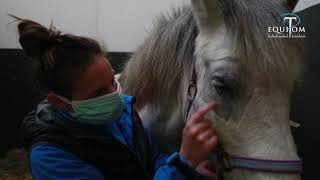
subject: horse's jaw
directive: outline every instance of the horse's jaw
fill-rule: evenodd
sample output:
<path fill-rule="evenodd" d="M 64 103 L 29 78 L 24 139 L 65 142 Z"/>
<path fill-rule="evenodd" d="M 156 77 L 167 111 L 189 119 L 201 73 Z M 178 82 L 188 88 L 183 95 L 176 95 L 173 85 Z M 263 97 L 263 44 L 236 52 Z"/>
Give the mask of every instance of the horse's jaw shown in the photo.
<path fill-rule="evenodd" d="M 276 160 L 300 160 L 297 154 L 296 147 L 291 132 L 289 121 L 289 98 L 284 98 L 283 94 L 278 94 L 274 92 L 268 96 L 263 95 L 258 92 L 251 98 L 240 119 L 236 120 L 231 119 L 227 121 L 219 118 L 215 120 L 214 125 L 224 149 L 231 155 L 250 158 Z M 255 179 L 263 180 L 268 179 L 300 179 L 299 175 L 271 173 L 235 169 L 230 172 L 223 173 L 226 179 L 235 179 L 239 180 L 244 179 L 248 180 Z"/>

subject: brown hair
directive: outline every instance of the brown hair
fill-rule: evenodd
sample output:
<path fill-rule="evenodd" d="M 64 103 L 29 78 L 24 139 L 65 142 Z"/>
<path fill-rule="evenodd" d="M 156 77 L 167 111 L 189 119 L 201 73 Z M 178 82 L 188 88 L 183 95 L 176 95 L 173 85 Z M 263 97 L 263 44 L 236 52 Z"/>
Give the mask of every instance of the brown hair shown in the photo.
<path fill-rule="evenodd" d="M 73 85 L 79 73 L 81 73 L 92 61 L 94 55 L 105 55 L 105 53 L 100 46 L 98 42 L 92 39 L 68 34 L 61 34 L 61 32 L 56 30 L 52 25 L 48 28 L 45 27 L 33 21 L 19 18 L 15 16 L 9 15 L 19 21 L 18 28 L 19 36 L 19 41 L 24 51 L 29 57 L 33 59 L 34 65 L 34 78 L 40 88 L 46 92 L 50 91 L 68 98 L 72 98 Z"/>

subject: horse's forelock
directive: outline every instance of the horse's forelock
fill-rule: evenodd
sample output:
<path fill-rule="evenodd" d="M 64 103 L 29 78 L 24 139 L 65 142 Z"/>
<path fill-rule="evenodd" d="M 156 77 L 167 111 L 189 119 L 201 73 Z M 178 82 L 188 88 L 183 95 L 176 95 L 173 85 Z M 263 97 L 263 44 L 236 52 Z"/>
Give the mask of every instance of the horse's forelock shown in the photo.
<path fill-rule="evenodd" d="M 138 106 L 146 103 L 165 104 L 167 105 L 173 102 L 166 102 L 170 99 L 176 99 L 179 87 L 183 76 L 188 73 L 194 59 L 193 55 L 196 37 L 198 33 L 195 20 L 193 18 L 191 9 L 187 7 L 184 7 L 179 9 L 175 9 L 171 15 L 163 15 L 159 16 L 155 24 L 155 26 L 143 44 L 138 49 L 129 61 L 124 70 L 121 79 L 123 86 L 125 92 L 130 95 L 136 96 L 138 100 Z"/>
<path fill-rule="evenodd" d="M 273 81 L 279 80 L 279 82 L 292 84 L 299 74 L 301 69 L 303 50 L 300 38 L 298 39 L 268 38 L 268 27 L 278 26 L 276 18 L 289 10 L 285 8 L 281 1 L 277 0 L 219 0 L 219 5 L 221 12 L 223 15 L 227 30 L 233 38 L 233 48 L 235 56 L 239 57 L 245 67 L 249 68 L 249 71 L 254 71 L 259 72 L 260 76 L 269 78 Z"/>

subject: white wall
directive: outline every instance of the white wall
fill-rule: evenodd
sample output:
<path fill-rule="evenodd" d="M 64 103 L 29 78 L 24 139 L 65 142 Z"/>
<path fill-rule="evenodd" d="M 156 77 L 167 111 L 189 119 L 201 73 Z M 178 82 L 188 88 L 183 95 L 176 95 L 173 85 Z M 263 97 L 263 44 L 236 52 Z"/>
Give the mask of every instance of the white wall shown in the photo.
<path fill-rule="evenodd" d="M 146 35 L 147 30 L 151 28 L 153 19 L 157 13 L 170 11 L 171 7 L 175 7 L 184 3 L 188 3 L 189 0 L 101 0 L 16 0 L 0 0 L 0 48 L 20 48 L 17 36 L 16 24 L 12 23 L 12 19 L 6 15 L 10 13 L 20 17 L 34 20 L 44 25 L 48 26 L 52 20 L 57 28 L 63 31 L 83 36 L 87 36 L 95 38 L 105 45 L 107 45 L 108 51 L 134 51 L 143 40 Z"/>

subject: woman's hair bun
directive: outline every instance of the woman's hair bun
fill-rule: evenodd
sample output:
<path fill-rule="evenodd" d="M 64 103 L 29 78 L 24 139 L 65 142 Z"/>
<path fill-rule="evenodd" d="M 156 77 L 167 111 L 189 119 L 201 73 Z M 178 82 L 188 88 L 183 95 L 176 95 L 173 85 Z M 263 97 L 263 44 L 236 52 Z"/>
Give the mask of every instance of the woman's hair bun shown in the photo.
<path fill-rule="evenodd" d="M 79 81 L 79 77 L 88 66 L 95 60 L 94 56 L 104 56 L 105 54 L 98 42 L 92 39 L 80 36 L 69 34 L 61 33 L 57 30 L 52 25 L 48 28 L 36 22 L 30 20 L 22 19 L 12 15 L 9 15 L 18 21 L 18 26 L 19 40 L 22 47 L 25 52 L 25 54 L 31 57 L 33 66 L 34 79 L 41 89 L 47 92 L 53 92 L 69 98 L 71 98 L 74 91 L 76 91 L 75 87 L 75 83 Z"/>
<path fill-rule="evenodd" d="M 10 15 L 21 22 L 18 24 L 19 40 L 19 41 L 23 49 L 28 56 L 33 57 L 37 57 L 44 54 L 47 50 L 51 48 L 56 41 L 55 39 L 59 32 L 55 32 L 53 28 L 49 28 L 49 29 L 33 21 L 20 18 Z"/>

